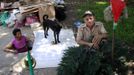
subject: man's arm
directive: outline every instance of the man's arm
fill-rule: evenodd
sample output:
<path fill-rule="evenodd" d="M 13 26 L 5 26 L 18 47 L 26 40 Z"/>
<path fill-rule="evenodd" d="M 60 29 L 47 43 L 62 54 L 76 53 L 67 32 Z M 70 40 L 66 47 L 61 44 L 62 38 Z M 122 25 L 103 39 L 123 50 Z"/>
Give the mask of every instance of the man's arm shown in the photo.
<path fill-rule="evenodd" d="M 94 37 L 92 41 L 93 45 L 94 43 L 94 48 L 97 48 L 98 50 L 100 42 L 102 41 L 106 41 L 107 37 L 107 33 L 105 33 L 98 35 L 94 36 Z"/>
<path fill-rule="evenodd" d="M 85 45 L 90 47 L 94 44 L 92 43 L 90 43 L 83 40 L 80 40 L 76 39 L 77 43 L 81 45 Z"/>
<path fill-rule="evenodd" d="M 77 43 L 81 45 L 91 46 L 90 47 L 94 44 L 92 43 L 90 43 L 86 41 L 82 40 L 83 36 L 83 31 L 82 33 L 83 30 L 82 29 L 78 29 L 76 40 Z"/>
<path fill-rule="evenodd" d="M 100 28 L 100 33 L 97 35 L 95 35 L 92 41 L 92 42 L 94 45 L 94 47 L 98 49 L 99 47 L 100 42 L 104 40 L 102 39 L 106 39 L 104 41 L 108 38 L 107 32 L 104 27 L 102 22 L 101 24 L 100 22 L 100 26 L 99 30 Z"/>

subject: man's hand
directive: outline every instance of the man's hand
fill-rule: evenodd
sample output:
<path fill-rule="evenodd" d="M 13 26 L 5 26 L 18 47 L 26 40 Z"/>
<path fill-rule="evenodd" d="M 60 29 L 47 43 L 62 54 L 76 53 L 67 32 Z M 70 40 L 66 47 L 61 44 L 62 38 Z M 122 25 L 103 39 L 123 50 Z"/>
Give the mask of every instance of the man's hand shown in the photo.
<path fill-rule="evenodd" d="M 88 43 L 88 46 L 91 47 L 93 46 L 93 43 Z"/>
<path fill-rule="evenodd" d="M 93 47 L 97 49 L 99 49 L 99 45 L 102 38 L 102 36 L 100 35 L 96 35 L 96 37 L 95 35 L 92 41 L 92 43 L 95 45 Z"/>

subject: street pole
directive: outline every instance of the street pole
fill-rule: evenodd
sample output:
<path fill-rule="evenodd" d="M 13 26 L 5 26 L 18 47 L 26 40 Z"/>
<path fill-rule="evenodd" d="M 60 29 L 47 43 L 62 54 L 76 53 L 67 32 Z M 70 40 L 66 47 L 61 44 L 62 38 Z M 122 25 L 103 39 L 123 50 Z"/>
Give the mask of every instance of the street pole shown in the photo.
<path fill-rule="evenodd" d="M 115 32 L 117 25 L 118 24 L 114 22 L 113 25 L 113 30 L 112 43 L 112 55 L 111 53 L 112 57 L 112 61 L 114 58 L 114 53 L 115 41 Z"/>

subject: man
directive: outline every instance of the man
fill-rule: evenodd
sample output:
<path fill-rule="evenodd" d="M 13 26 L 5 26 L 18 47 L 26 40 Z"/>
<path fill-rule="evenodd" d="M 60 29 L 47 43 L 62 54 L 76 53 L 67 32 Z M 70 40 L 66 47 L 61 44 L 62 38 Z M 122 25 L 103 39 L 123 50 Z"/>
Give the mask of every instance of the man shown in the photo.
<path fill-rule="evenodd" d="M 90 11 L 86 11 L 83 16 L 84 20 L 85 23 L 82 25 L 81 26 L 78 30 L 76 40 L 78 44 L 87 46 L 92 47 L 93 45 L 93 48 L 98 49 L 99 49 L 99 46 L 100 42 L 103 38 L 107 38 L 107 32 L 104 27 L 103 24 L 104 23 L 99 22 L 95 22 L 95 18 L 94 14 Z"/>
<path fill-rule="evenodd" d="M 111 5 L 107 7 L 106 7 L 103 12 L 104 14 L 104 20 L 107 22 L 113 21 L 112 9 Z M 120 19 L 123 21 L 122 19 L 125 18 L 123 19 L 128 19 L 128 12 L 127 7 L 125 7 L 121 15 Z"/>
<path fill-rule="evenodd" d="M 111 6 L 109 6 L 105 8 L 103 12 L 104 14 L 104 20 L 107 22 L 113 21 L 112 12 L 111 8 L 112 10 Z"/>

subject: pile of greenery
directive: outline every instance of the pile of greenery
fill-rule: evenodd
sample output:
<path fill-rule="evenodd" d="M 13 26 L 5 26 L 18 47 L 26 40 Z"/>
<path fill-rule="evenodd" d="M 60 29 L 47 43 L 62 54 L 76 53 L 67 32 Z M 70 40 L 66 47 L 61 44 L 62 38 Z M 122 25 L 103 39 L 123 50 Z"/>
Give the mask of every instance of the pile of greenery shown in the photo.
<path fill-rule="evenodd" d="M 112 61 L 111 57 L 112 45 L 110 40 L 108 43 L 103 44 L 102 48 L 96 51 L 92 51 L 88 49 L 84 49 L 84 47 L 83 46 L 77 47 L 72 47 L 66 50 L 65 51 L 64 55 L 60 64 L 59 64 L 60 66 L 58 68 L 58 75 L 112 75 L 116 73 L 116 74 L 121 75 L 127 75 L 127 69 L 128 69 L 126 65 L 125 66 L 125 62 L 131 60 L 128 58 L 130 58 L 128 54 L 128 50 L 126 46 L 122 47 L 122 42 L 116 42 L 115 47 L 116 45 L 114 53 L 114 58 Z"/>

